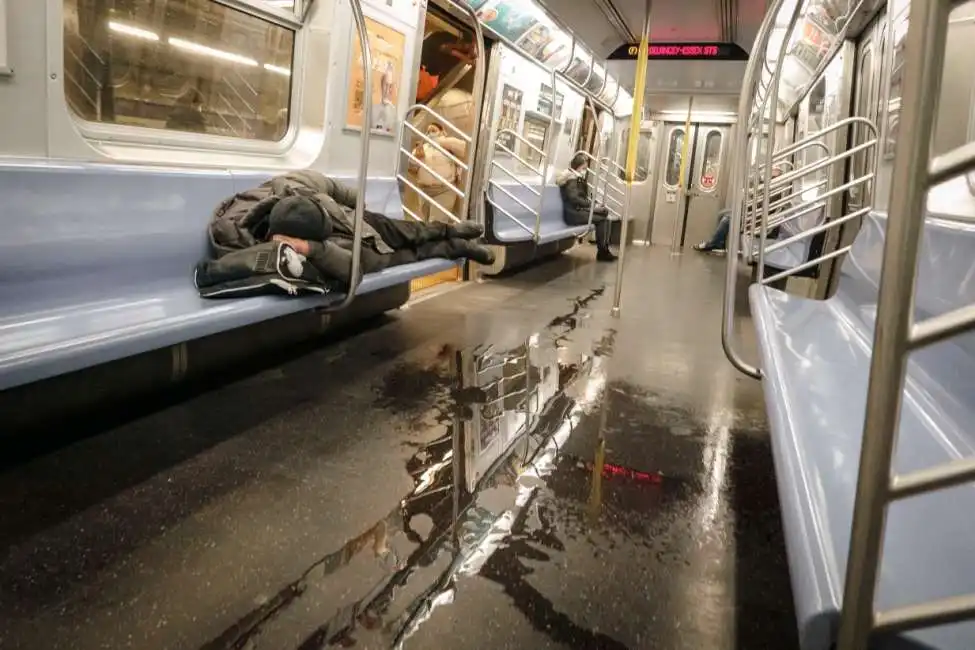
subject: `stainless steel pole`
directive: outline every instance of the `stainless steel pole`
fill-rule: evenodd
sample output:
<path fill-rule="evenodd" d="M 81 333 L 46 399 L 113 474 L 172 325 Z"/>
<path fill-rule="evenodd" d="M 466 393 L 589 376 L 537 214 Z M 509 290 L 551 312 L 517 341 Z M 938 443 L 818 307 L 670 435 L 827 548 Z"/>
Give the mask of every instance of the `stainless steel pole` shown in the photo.
<path fill-rule="evenodd" d="M 727 247 L 727 259 L 721 335 L 722 346 L 728 359 L 738 370 L 757 379 L 762 377 L 758 368 L 747 363 L 741 358 L 733 343 L 735 301 L 738 267 L 739 237 L 742 221 L 743 195 L 743 185 L 747 165 L 735 166 L 731 183 L 733 198 L 731 205 L 732 212 Z M 750 125 L 751 106 L 757 84 L 757 76 L 777 14 L 785 0 L 773 0 L 761 25 L 752 50 L 752 55 L 747 64 L 739 101 L 737 123 L 741 125 Z M 748 128 L 737 129 L 733 151 L 745 153 Z"/>
<path fill-rule="evenodd" d="M 900 415 L 909 339 L 913 324 L 915 279 L 928 190 L 930 183 L 928 165 L 933 128 L 940 91 L 950 4 L 944 0 L 913 3 L 905 42 L 904 91 L 901 104 L 899 139 L 895 156 L 867 396 L 865 418 L 837 650 L 859 650 L 866 647 L 874 621 L 874 602 L 881 560 L 887 505 L 891 495 L 891 466 Z"/>
<path fill-rule="evenodd" d="M 614 299 L 611 315 L 619 318 L 622 289 L 627 235 L 632 196 L 632 185 L 634 178 L 636 165 L 637 147 L 639 140 L 643 105 L 645 98 L 646 74 L 647 74 L 651 8 L 652 0 L 646 0 L 645 9 L 645 18 L 638 55 L 634 88 L 634 98 L 630 123 L 630 132 L 627 155 L 626 174 L 627 187 L 624 200 L 624 208 L 621 222 L 619 255 L 617 263 Z"/>

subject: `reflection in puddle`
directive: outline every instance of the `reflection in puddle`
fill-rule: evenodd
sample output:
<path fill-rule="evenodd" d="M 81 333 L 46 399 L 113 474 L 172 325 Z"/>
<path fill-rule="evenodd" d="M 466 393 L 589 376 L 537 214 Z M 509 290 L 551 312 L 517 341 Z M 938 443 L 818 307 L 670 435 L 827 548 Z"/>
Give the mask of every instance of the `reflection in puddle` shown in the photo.
<path fill-rule="evenodd" d="M 302 649 L 361 644 L 398 647 L 441 605 L 453 601 L 457 577 L 478 574 L 517 592 L 515 605 L 526 593 L 521 572 L 505 570 L 497 576 L 499 564 L 490 560 L 500 546 L 520 554 L 510 537 L 545 478 L 559 465 L 561 449 L 584 413 L 601 396 L 605 382 L 603 353 L 612 350 L 613 332 L 595 346 L 601 353 L 570 356 L 552 335 L 530 337 L 523 345 L 501 352 L 490 347 L 452 352 L 449 365 L 456 382 L 450 412 L 442 435 L 419 448 L 406 464 L 414 486 L 395 508 L 366 531 L 309 567 L 304 574 L 205 646 L 205 650 L 259 648 L 266 629 L 289 611 L 310 592 L 322 593 L 344 568 L 363 559 L 382 567 L 382 577 L 372 583 L 361 584 L 353 591 L 366 594 L 341 608 L 303 640 Z M 614 647 L 608 638 L 599 647 Z M 553 536 L 547 543 L 561 545 Z"/>
<path fill-rule="evenodd" d="M 418 387 L 410 381 L 417 369 L 406 367 L 383 378 L 385 388 L 377 407 L 415 413 L 418 421 L 426 418 L 417 405 L 434 402 L 439 415 L 430 426 L 441 434 L 419 446 L 405 464 L 414 487 L 385 516 L 339 549 L 319 559 L 300 576 L 205 646 L 203 650 L 233 650 L 292 647 L 309 650 L 334 646 L 401 647 L 441 605 L 453 603 L 460 579 L 473 576 L 498 584 L 524 621 L 556 642 L 578 647 L 625 648 L 623 644 L 604 634 L 590 630 L 561 611 L 530 580 L 537 563 L 552 560 L 552 553 L 564 554 L 567 544 L 583 541 L 597 554 L 615 545 L 619 536 L 640 538 L 641 521 L 620 528 L 619 513 L 643 513 L 666 497 L 661 475 L 608 462 L 603 434 L 607 415 L 605 364 L 613 352 L 616 332 L 609 329 L 582 354 L 569 352 L 568 336 L 588 318 L 588 305 L 602 294 L 601 288 L 573 301 L 572 310 L 517 347 L 501 351 L 490 345 L 468 350 L 441 349 L 438 367 L 422 371 L 431 376 Z M 554 505 L 568 497 L 565 509 Z M 410 385 L 404 393 L 395 387 Z"/>

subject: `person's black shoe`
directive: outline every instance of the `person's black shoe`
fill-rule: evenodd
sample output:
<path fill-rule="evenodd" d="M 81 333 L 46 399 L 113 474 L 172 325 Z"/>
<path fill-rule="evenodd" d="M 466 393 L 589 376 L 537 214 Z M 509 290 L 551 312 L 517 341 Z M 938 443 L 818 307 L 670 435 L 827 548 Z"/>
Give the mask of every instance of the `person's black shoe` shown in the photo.
<path fill-rule="evenodd" d="M 493 265 L 496 259 L 495 253 L 491 248 L 484 246 L 465 240 L 457 240 L 454 254 L 458 257 L 471 260 L 479 264 L 487 266 Z"/>
<path fill-rule="evenodd" d="M 617 260 L 617 256 L 607 249 L 604 249 L 597 252 L 596 260 L 600 262 L 612 262 Z"/>
<path fill-rule="evenodd" d="M 455 238 L 467 240 L 473 240 L 479 238 L 484 234 L 484 230 L 483 226 L 471 221 L 462 221 L 448 224 L 447 229 L 448 238 Z"/>

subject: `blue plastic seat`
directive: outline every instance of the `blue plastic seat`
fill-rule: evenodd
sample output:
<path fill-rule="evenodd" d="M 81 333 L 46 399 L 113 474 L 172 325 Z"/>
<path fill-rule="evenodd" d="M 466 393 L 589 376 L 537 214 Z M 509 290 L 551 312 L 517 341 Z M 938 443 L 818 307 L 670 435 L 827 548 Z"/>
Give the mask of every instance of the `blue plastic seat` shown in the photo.
<path fill-rule="evenodd" d="M 309 309 L 327 306 L 341 300 L 341 294 L 312 297 L 260 297 L 223 301 L 200 299 L 191 279 L 194 266 L 207 252 L 206 228 L 213 210 L 224 198 L 266 180 L 271 174 L 239 174 L 226 171 L 165 170 L 99 165 L 42 165 L 0 165 L 0 191 L 3 195 L 4 238 L 0 239 L 0 390 Z M 454 267 L 454 262 L 438 259 L 393 268 L 365 276 L 357 293 L 375 291 Z M 368 183 L 367 202 L 371 208 L 394 216 L 402 216 L 396 185 L 392 179 L 376 179 Z"/>
<path fill-rule="evenodd" d="M 758 284 L 749 288 L 752 313 L 758 332 L 776 472 L 802 650 L 828 650 L 835 639 L 843 590 L 858 469 L 886 217 L 877 213 L 867 217 L 843 268 L 837 294 L 827 301 L 807 300 Z M 975 518 L 975 486 L 969 485 L 900 501 L 889 507 L 876 607 L 880 610 L 975 591 Z M 899 475 L 975 454 L 975 335 L 968 334 L 913 353 L 909 361 L 894 469 Z M 975 301 L 975 227 L 928 218 L 917 286 L 917 321 Z M 881 643 L 884 648 L 925 647 L 946 650 L 975 649 L 975 622 L 920 631 Z"/>
<path fill-rule="evenodd" d="M 561 194 L 558 186 L 546 186 L 543 191 L 543 205 L 540 213 L 539 244 L 543 244 L 581 236 L 589 230 L 588 225 L 572 226 L 564 222 Z M 533 241 L 533 233 L 521 227 L 502 211 L 495 209 L 493 213 L 492 233 L 495 240 L 503 244 Z M 503 192 L 490 186 L 489 192 L 491 199 L 499 206 L 534 231 L 536 216 Z M 498 183 L 506 190 L 527 205 L 536 210 L 539 198 L 527 188 L 512 181 L 508 183 Z"/>

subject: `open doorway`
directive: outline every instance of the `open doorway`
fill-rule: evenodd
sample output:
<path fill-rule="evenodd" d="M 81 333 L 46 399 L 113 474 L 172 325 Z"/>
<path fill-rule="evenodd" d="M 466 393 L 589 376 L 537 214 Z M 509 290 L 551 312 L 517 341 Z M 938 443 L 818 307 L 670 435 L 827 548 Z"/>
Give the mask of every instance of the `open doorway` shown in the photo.
<path fill-rule="evenodd" d="M 473 140 L 475 116 L 480 107 L 475 106 L 474 91 L 477 48 L 486 44 L 475 44 L 474 30 L 451 17 L 446 11 L 430 3 L 425 14 L 424 37 L 421 50 L 417 83 L 414 93 L 415 103 L 425 105 L 443 119 L 439 120 L 420 110 L 410 117 L 410 123 L 418 130 L 429 135 L 440 131 L 443 148 L 461 161 L 469 161 L 468 145 L 456 135 L 455 128 Z M 415 155 L 436 171 L 440 178 L 415 163 L 407 166 L 407 175 L 411 182 L 422 189 L 426 197 L 404 185 L 402 195 L 404 205 L 414 214 L 429 222 L 451 222 L 450 215 L 463 219 L 469 215 L 460 214 L 463 202 L 456 191 L 441 181 L 446 179 L 455 188 L 464 189 L 467 174 L 449 157 L 435 147 L 414 136 L 413 142 L 402 144 L 412 148 Z M 458 268 L 431 276 L 414 280 L 410 288 L 417 290 L 460 279 Z"/>

